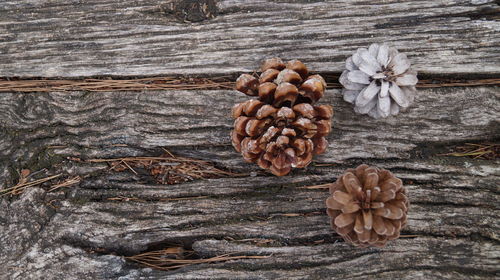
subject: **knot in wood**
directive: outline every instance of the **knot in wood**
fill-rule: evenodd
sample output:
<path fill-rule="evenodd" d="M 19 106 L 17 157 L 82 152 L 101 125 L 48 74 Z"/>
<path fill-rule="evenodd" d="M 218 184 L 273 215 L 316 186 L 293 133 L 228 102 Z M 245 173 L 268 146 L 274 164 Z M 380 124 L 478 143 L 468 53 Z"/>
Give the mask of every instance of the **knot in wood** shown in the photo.
<path fill-rule="evenodd" d="M 171 0 L 161 6 L 163 10 L 167 15 L 173 15 L 177 19 L 183 22 L 199 22 L 211 19 L 216 17 L 218 12 L 217 4 L 216 0 Z"/>

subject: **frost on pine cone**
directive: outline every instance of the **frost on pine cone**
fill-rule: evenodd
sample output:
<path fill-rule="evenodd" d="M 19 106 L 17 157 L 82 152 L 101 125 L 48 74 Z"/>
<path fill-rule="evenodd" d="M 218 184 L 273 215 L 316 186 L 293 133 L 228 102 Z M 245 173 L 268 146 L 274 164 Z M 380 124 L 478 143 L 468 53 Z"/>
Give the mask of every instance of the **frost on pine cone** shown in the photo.
<path fill-rule="evenodd" d="M 254 162 L 264 169 L 269 169 L 274 175 L 281 176 L 288 174 L 292 168 L 304 168 L 311 162 L 314 154 L 322 154 L 326 149 L 328 144 L 325 138 L 331 130 L 331 118 L 334 110 L 329 105 L 312 105 L 323 96 L 326 84 L 322 77 L 318 75 L 309 75 L 306 66 L 298 60 L 293 60 L 285 64 L 278 58 L 265 60 L 262 66 L 262 73 L 259 78 L 246 74 L 241 75 L 236 82 L 236 89 L 250 96 L 258 96 L 258 99 L 254 99 L 235 105 L 232 111 L 232 115 L 235 120 L 234 127 L 231 136 L 233 145 L 237 151 L 241 152 L 246 162 Z"/>
<path fill-rule="evenodd" d="M 354 169 L 349 169 L 330 186 L 330 197 L 326 200 L 327 212 L 331 219 L 331 224 L 334 230 L 348 242 L 361 247 L 375 246 L 380 247 L 384 246 L 388 240 L 392 240 L 398 238 L 402 227 L 406 226 L 409 203 L 401 180 L 397 178 L 388 170 L 371 167 L 363 164 Z"/>
<path fill-rule="evenodd" d="M 393 115 L 397 115 L 401 109 L 409 107 L 413 101 L 416 93 L 417 76 L 417 72 L 411 69 L 411 65 L 406 55 L 398 52 L 398 50 L 385 44 L 380 45 L 376 44 L 371 44 L 368 49 L 364 48 L 360 48 L 350 57 L 346 60 L 346 68 L 339 79 L 340 83 L 344 86 L 343 92 L 344 100 L 355 105 L 354 111 L 361 114 L 367 114 L 374 118 L 383 118 Z"/>

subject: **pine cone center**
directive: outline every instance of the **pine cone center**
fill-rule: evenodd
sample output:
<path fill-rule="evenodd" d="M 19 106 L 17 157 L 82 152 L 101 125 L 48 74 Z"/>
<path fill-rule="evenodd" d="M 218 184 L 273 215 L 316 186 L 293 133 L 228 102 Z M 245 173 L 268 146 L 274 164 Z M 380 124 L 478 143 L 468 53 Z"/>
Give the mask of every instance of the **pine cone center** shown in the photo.
<path fill-rule="evenodd" d="M 372 194 L 372 190 L 370 189 L 365 192 L 359 193 L 360 199 L 359 197 L 358 203 L 361 209 L 366 210 L 368 210 L 380 208 L 384 206 L 383 202 L 376 202 L 372 200 L 375 198 Z M 373 189 L 375 193 L 380 193 L 380 187 L 376 187 Z"/>
<path fill-rule="evenodd" d="M 374 80 L 376 81 L 378 86 L 380 86 L 381 80 L 383 80 L 387 82 L 393 82 L 396 80 L 397 76 L 392 69 L 382 66 L 382 70 L 376 73 L 370 77 L 370 82 Z"/>

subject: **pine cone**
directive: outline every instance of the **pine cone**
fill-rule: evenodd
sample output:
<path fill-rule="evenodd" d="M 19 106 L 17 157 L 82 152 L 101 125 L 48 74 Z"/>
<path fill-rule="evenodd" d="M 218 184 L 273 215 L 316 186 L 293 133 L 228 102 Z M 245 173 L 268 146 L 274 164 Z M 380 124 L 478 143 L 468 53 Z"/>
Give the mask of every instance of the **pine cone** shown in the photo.
<path fill-rule="evenodd" d="M 347 241 L 360 247 L 376 246 L 383 247 L 387 241 L 398 238 L 402 227 L 406 226 L 409 203 L 401 180 L 397 178 L 388 170 L 372 167 L 362 164 L 355 169 L 348 169 L 335 183 L 331 184 L 330 189 L 331 196 L 326 200 L 327 212 L 331 219 L 332 228 Z"/>
<path fill-rule="evenodd" d="M 313 155 L 323 153 L 328 145 L 325 137 L 331 131 L 331 118 L 334 110 L 329 105 L 312 105 L 323 96 L 326 84 L 323 78 L 318 75 L 308 75 L 307 67 L 301 62 L 295 59 L 285 64 L 280 58 L 273 58 L 265 61 L 261 67 L 262 73 L 259 79 L 247 74 L 240 75 L 236 83 L 236 89 L 250 96 L 258 96 L 258 100 L 251 100 L 235 105 L 232 111 L 232 115 L 235 119 L 234 128 L 231 135 L 233 145 L 237 151 L 241 152 L 246 162 L 255 162 L 262 168 L 270 170 L 274 175 L 281 176 L 288 174 L 292 168 L 304 168 L 311 162 Z"/>
<path fill-rule="evenodd" d="M 362 114 L 367 114 L 374 118 L 384 118 L 390 115 L 397 115 L 401 108 L 406 108 L 410 106 L 414 99 L 416 92 L 415 86 L 418 81 L 417 76 L 417 72 L 411 69 L 410 62 L 405 54 L 399 53 L 396 49 L 385 44 L 380 45 L 376 44 L 372 44 L 368 49 L 364 48 L 359 48 L 354 55 L 348 58 L 346 62 L 346 68 L 339 79 L 340 83 L 344 86 L 343 92 L 344 100 L 350 103 L 355 103 L 355 112 Z"/>
<path fill-rule="evenodd" d="M 269 169 L 274 175 L 281 176 L 288 174 L 292 168 L 304 168 L 310 163 L 314 154 L 322 154 L 328 146 L 325 136 L 329 134 L 331 127 L 332 108 L 327 105 L 314 106 L 307 103 L 300 103 L 291 108 L 287 107 L 277 108 L 258 100 L 250 100 L 233 106 L 232 114 L 235 119 L 234 128 L 231 135 L 233 145 L 237 151 L 241 152 L 246 162 L 256 162 L 262 169 Z"/>
<path fill-rule="evenodd" d="M 259 79 L 249 74 L 244 74 L 239 77 L 236 82 L 236 89 L 250 96 L 258 96 L 259 101 L 278 107 L 286 106 L 290 107 L 295 104 L 304 103 L 316 103 L 323 95 L 326 88 L 326 81 L 319 75 L 308 75 L 308 69 L 303 63 L 297 60 L 292 60 L 285 64 L 280 58 L 273 58 L 265 61 L 261 67 L 262 72 Z"/>

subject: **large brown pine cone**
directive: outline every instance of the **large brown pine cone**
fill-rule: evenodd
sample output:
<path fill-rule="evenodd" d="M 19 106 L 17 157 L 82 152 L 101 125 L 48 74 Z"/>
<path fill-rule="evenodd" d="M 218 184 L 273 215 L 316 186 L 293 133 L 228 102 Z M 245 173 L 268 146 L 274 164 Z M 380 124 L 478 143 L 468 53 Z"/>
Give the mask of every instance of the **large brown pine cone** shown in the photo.
<path fill-rule="evenodd" d="M 250 100 L 233 106 L 232 114 L 235 119 L 234 129 L 231 136 L 233 145 L 237 151 L 241 152 L 246 162 L 256 162 L 261 168 L 270 169 L 273 174 L 280 176 L 288 174 L 292 167 L 299 168 L 305 167 L 311 162 L 313 154 L 319 154 L 325 151 L 328 144 L 325 137 L 331 131 L 331 118 L 333 114 L 332 108 L 327 105 L 314 106 L 307 103 L 300 103 L 291 108 L 287 107 L 277 108 L 257 100 Z"/>
<path fill-rule="evenodd" d="M 331 219 L 331 224 L 334 230 L 347 241 L 360 247 L 376 246 L 381 247 L 385 245 L 387 241 L 398 238 L 402 227 L 406 226 L 409 203 L 401 180 L 397 178 L 388 170 L 371 167 L 363 164 L 354 169 L 349 169 L 330 186 L 330 197 L 326 200 L 327 212 Z"/>
<path fill-rule="evenodd" d="M 297 60 L 290 61 L 285 64 L 280 58 L 273 58 L 265 61 L 261 67 L 262 73 L 259 79 L 251 75 L 244 74 L 239 77 L 236 83 L 236 89 L 250 96 L 258 96 L 258 100 L 251 100 L 235 105 L 231 114 L 235 118 L 234 129 L 231 134 L 233 147 L 241 153 L 247 162 L 256 162 L 261 168 L 268 169 L 275 175 L 280 176 L 288 174 L 292 168 L 304 168 L 311 162 L 313 155 L 323 153 L 326 149 L 328 144 L 325 137 L 331 131 L 331 118 L 333 114 L 333 109 L 327 105 L 316 106 L 312 105 L 323 96 L 326 86 L 324 79 L 318 75 L 309 75 L 307 68 L 303 63 Z"/>
<path fill-rule="evenodd" d="M 236 89 L 239 91 L 251 96 L 258 96 L 259 101 L 278 107 L 285 106 L 289 107 L 299 103 L 313 103 L 319 100 L 324 94 L 326 87 L 326 81 L 319 75 L 310 75 L 306 66 L 298 60 L 292 60 L 285 64 L 280 58 L 273 58 L 265 61 L 261 67 L 262 72 L 259 79 L 249 74 L 244 74 L 239 77 L 236 82 Z"/>

